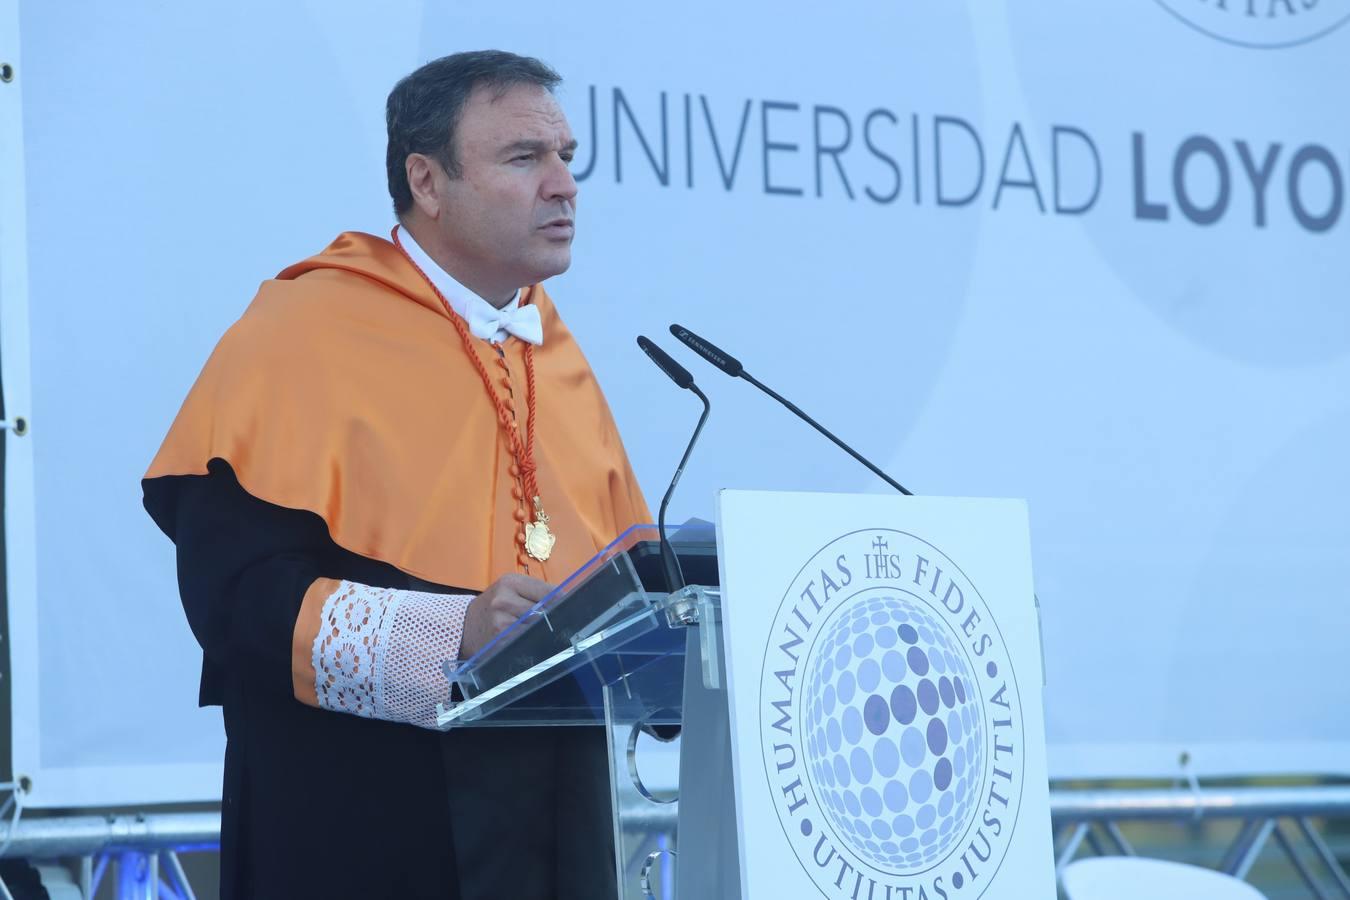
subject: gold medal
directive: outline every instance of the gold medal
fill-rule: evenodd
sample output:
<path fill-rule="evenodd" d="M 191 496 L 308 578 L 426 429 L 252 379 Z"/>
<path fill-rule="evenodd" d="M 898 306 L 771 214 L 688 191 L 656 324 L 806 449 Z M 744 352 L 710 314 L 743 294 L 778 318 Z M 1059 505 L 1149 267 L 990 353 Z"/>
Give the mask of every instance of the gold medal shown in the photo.
<path fill-rule="evenodd" d="M 536 496 L 534 500 L 536 520 L 525 525 L 525 550 L 533 558 L 542 562 L 548 559 L 556 542 L 556 537 L 548 527 L 549 516 L 543 512 L 540 498 Z"/>

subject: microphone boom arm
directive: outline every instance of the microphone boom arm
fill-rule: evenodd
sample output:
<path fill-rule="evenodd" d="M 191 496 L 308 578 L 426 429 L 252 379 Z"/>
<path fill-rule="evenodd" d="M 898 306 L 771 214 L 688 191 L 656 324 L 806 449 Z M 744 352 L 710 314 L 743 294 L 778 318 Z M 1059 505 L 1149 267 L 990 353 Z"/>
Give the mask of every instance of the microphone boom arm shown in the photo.
<path fill-rule="evenodd" d="M 658 516 L 658 528 L 662 543 L 668 578 L 671 574 L 678 576 L 678 584 L 682 586 L 686 583 L 677 557 L 666 538 L 665 516 L 669 502 L 710 413 L 710 402 L 706 395 L 695 385 L 691 383 L 688 389 L 700 399 L 703 405 L 703 409 L 695 429 L 681 458 L 671 482 L 660 504 Z"/>
<path fill-rule="evenodd" d="M 748 381 L 787 408 L 852 457 L 903 495 L 912 496 L 912 492 L 896 481 L 875 465 L 862 456 L 792 403 L 742 369 L 738 376 Z"/>

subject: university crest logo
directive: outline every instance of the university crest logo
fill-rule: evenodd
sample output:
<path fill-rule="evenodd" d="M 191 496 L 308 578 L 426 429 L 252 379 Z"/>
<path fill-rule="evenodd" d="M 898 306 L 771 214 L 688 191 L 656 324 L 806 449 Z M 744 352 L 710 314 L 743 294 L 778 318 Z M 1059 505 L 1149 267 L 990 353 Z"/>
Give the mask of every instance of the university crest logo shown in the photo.
<path fill-rule="evenodd" d="M 1177 18 L 1199 31 L 1218 40 L 1241 46 L 1270 49 L 1294 46 L 1318 39 L 1341 27 L 1350 19 L 1350 0 L 1155 0 L 1165 9 Z"/>
<path fill-rule="evenodd" d="M 998 626 L 976 587 L 943 551 L 913 534 L 887 529 L 869 529 L 842 535 L 818 551 L 796 575 L 776 611 L 760 674 L 759 737 L 769 794 L 796 858 L 824 897 L 852 900 L 950 900 L 980 897 L 995 878 L 1017 822 L 1023 788 L 1023 721 L 1016 676 Z"/>

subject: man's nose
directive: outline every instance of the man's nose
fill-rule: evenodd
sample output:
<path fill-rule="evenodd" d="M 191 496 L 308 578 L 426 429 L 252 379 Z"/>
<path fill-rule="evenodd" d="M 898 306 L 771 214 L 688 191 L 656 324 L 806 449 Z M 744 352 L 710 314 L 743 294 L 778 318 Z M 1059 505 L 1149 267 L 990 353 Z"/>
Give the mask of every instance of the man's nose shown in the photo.
<path fill-rule="evenodd" d="M 542 186 L 543 193 L 546 200 L 561 200 L 570 203 L 574 201 L 578 191 L 578 186 L 567 163 L 559 156 L 554 156 L 547 176 Z"/>

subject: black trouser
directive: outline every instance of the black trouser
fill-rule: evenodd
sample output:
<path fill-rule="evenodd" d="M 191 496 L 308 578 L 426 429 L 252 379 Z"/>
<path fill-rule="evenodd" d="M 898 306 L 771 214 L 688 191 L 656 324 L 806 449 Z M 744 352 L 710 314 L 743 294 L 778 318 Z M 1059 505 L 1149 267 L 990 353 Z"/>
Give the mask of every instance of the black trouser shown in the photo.
<path fill-rule="evenodd" d="M 595 726 L 563 726 L 547 728 L 467 728 L 447 736 L 445 758 L 461 900 L 499 900 L 503 898 L 554 898 L 558 900 L 613 900 L 617 895 L 605 729 Z"/>
<path fill-rule="evenodd" d="M 224 900 L 282 898 L 397 898 L 401 900 L 608 900 L 617 896 L 604 729 L 592 725 L 545 728 L 463 728 L 443 734 L 326 711 L 235 686 L 225 703 L 227 746 L 222 819 L 221 895 Z"/>

